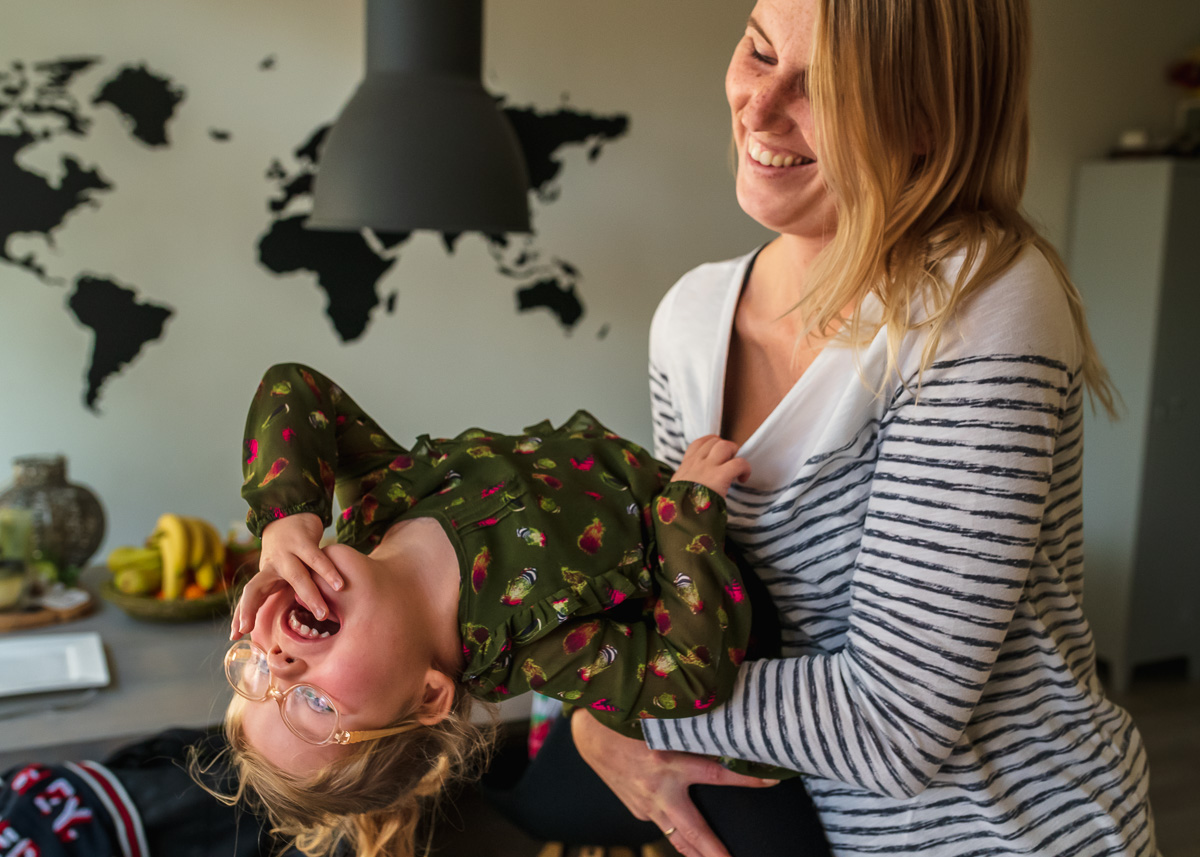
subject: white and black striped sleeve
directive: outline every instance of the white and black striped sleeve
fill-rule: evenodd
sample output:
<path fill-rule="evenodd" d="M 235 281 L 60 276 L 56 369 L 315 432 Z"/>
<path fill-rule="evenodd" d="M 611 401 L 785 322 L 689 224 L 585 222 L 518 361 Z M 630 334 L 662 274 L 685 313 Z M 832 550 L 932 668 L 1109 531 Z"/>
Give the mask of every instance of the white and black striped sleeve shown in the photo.
<path fill-rule="evenodd" d="M 850 585 L 849 631 L 838 651 L 745 664 L 733 700 L 710 715 L 645 726 L 650 746 L 755 759 L 858 786 L 874 793 L 902 799 L 923 791 L 959 742 L 992 670 L 1035 557 L 1048 500 L 1055 447 L 1073 378 L 1067 363 L 1069 348 L 1036 348 L 1046 343 L 1005 336 L 1003 344 L 1028 346 L 1020 350 L 948 354 L 925 372 L 918 400 L 910 389 L 899 389 L 864 453 L 877 458 Z M 753 527 L 742 535 L 753 542 Z"/>

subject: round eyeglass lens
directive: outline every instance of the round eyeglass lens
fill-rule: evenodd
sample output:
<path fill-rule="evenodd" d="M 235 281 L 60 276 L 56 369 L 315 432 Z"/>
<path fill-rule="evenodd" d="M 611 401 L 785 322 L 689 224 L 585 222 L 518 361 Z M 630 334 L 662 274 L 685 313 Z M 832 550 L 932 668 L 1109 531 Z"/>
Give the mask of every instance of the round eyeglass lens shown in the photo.
<path fill-rule="evenodd" d="M 266 657 L 261 650 L 245 641 L 232 648 L 226 659 L 225 667 L 227 676 L 231 684 L 242 694 L 251 699 L 263 699 L 267 696 L 271 678 Z"/>
<path fill-rule="evenodd" d="M 284 701 L 283 712 L 288 723 L 301 737 L 316 743 L 324 743 L 332 737 L 338 727 L 338 715 L 329 698 L 315 688 L 305 685 L 297 685 L 288 691 Z"/>

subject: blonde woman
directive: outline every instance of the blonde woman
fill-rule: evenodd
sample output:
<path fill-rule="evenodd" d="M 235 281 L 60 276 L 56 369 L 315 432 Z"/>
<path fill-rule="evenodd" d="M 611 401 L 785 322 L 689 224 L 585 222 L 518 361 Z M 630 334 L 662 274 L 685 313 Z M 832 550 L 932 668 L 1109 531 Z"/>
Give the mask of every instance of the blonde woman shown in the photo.
<path fill-rule="evenodd" d="M 662 300 L 651 333 L 651 381 L 658 457 L 674 464 L 692 438 L 715 431 L 737 443 L 754 476 L 729 492 L 729 535 L 743 546 L 781 612 L 784 657 L 743 664 L 733 701 L 701 718 L 647 726 L 645 743 L 618 736 L 578 711 L 570 724 L 580 753 L 637 817 L 655 822 L 687 857 L 725 857 L 728 852 L 688 796 L 692 784 L 756 785 L 689 753 L 738 756 L 802 770 L 834 854 L 1156 855 L 1143 743 L 1128 715 L 1103 696 L 1082 601 L 1081 420 L 1086 392 L 1111 412 L 1112 392 L 1088 336 L 1078 296 L 1056 254 L 1020 213 L 1028 156 L 1029 7 L 1025 0 L 759 0 L 730 64 L 726 83 L 737 156 L 737 196 L 743 210 L 779 236 L 750 256 L 693 269 Z"/>

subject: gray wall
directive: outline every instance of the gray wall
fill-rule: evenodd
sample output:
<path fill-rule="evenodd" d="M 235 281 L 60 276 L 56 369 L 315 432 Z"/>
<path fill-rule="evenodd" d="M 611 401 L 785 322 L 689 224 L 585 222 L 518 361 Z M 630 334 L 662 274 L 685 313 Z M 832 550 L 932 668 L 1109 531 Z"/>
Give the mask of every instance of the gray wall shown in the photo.
<path fill-rule="evenodd" d="M 263 176 L 273 158 L 292 166 L 292 152 L 316 126 L 335 115 L 362 69 L 360 5 L 294 0 L 285 7 L 263 0 L 117 0 L 104 6 L 60 0 L 8 0 L 0 36 L 0 63 L 87 53 L 104 58 L 82 91 L 123 63 L 145 62 L 188 88 L 164 150 L 135 144 L 115 113 L 101 110 L 89 136 L 50 147 L 31 165 L 53 174 L 64 151 L 100 166 L 118 187 L 96 206 L 74 213 L 49 245 L 41 236 L 14 237 L 9 250 L 34 250 L 66 282 L 84 270 L 111 276 L 174 310 L 165 334 L 105 386 L 95 414 L 80 403 L 92 336 L 62 306 L 69 288 L 45 283 L 0 261 L 0 464 L 19 454 L 59 451 L 70 458 L 72 477 L 96 489 L 110 512 L 108 547 L 142 540 L 162 510 L 203 516 L 219 524 L 241 517 L 237 453 L 245 405 L 263 367 L 282 358 L 308 361 L 338 379 L 403 440 L 423 431 L 446 434 L 482 421 L 504 430 L 587 406 L 618 430 L 644 442 L 650 439 L 644 346 L 653 306 L 678 275 L 694 264 L 743 252 L 767 236 L 736 209 L 727 162 L 728 124 L 722 85 L 725 64 L 752 4 L 727 0 L 494 1 L 488 4 L 485 82 L 516 105 L 629 115 L 630 131 L 591 161 L 586 146 L 566 148 L 558 200 L 535 204 L 536 250 L 576 266 L 587 315 L 568 332 L 545 311 L 514 313 L 513 282 L 500 276 L 483 240 L 467 235 L 451 257 L 435 235 L 414 236 L 380 286 L 381 294 L 397 293 L 395 313 L 377 312 L 365 335 L 349 344 L 335 337 L 310 274 L 278 276 L 259 266 L 253 247 L 269 221 L 265 203 L 276 188 Z M 1035 156 L 1028 206 L 1057 243 L 1066 236 L 1072 173 L 1078 160 L 1104 153 L 1122 127 L 1168 127 L 1173 103 L 1161 69 L 1200 37 L 1200 5 L 1179 0 L 1034 0 L 1037 49 L 1034 90 Z M 233 131 L 229 143 L 216 144 L 207 132 L 215 126 Z M 272 72 L 257 70 L 266 55 L 277 58 Z"/>

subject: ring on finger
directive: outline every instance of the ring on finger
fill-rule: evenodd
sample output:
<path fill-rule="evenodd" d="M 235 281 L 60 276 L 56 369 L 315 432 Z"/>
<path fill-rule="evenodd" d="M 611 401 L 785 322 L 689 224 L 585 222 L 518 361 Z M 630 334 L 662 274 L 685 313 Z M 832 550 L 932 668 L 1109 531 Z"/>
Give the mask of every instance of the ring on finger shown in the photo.
<path fill-rule="evenodd" d="M 676 832 L 678 828 L 676 826 L 672 826 L 672 827 L 662 830 L 663 835 L 668 838 Z"/>

